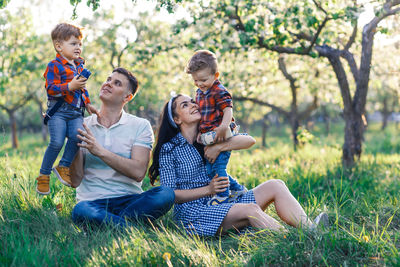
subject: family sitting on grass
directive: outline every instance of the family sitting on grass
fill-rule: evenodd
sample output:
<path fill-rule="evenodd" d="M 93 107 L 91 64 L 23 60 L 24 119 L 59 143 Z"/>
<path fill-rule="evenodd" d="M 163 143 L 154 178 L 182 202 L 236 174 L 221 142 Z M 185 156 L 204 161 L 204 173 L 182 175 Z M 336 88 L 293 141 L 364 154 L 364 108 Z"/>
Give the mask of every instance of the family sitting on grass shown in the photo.
<path fill-rule="evenodd" d="M 45 74 L 47 90 L 50 102 L 49 110 L 61 99 L 63 104 L 48 120 L 50 142 L 44 157 L 36 189 L 39 194 L 50 193 L 49 174 L 66 136 L 68 140 L 61 162 L 53 170 L 58 179 L 65 185 L 76 188 L 77 203 L 72 212 L 72 220 L 79 225 L 91 225 L 112 224 L 122 227 L 133 225 L 139 221 L 147 222 L 155 220 L 169 211 L 174 204 L 174 219 L 190 234 L 213 236 L 233 229 L 239 231 L 247 227 L 277 230 L 285 229 L 280 223 L 264 212 L 270 204 L 274 203 L 278 216 L 288 225 L 316 230 L 319 225 L 328 225 L 327 214 L 321 213 L 312 223 L 283 181 L 275 179 L 266 181 L 249 191 L 226 172 L 231 150 L 247 149 L 256 142 L 251 136 L 239 133 L 232 114 L 232 97 L 220 82 L 216 57 L 212 52 L 204 50 L 197 51 L 189 61 L 186 71 L 192 76 L 194 83 L 198 88 L 195 100 L 185 95 L 175 95 L 165 104 L 149 171 L 149 175 L 152 185 L 159 176 L 161 186 L 143 192 L 141 185 L 147 171 L 154 139 L 151 124 L 147 120 L 125 113 L 123 107 L 134 98 L 139 84 L 132 73 L 123 68 L 114 69 L 100 88 L 101 108 L 97 110 L 91 106 L 85 85 L 87 79 L 79 76 L 83 69 L 83 60 L 80 56 L 82 35 L 78 27 L 63 23 L 54 28 L 60 33 L 52 35 L 57 57 L 49 64 Z M 84 108 L 94 114 L 83 119 Z"/>

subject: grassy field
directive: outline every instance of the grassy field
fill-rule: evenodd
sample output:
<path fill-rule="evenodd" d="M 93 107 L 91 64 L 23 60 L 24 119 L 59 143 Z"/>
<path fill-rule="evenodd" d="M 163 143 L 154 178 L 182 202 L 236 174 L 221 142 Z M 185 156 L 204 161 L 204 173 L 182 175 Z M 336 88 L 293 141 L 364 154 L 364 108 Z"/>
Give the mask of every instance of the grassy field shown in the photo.
<path fill-rule="evenodd" d="M 400 138 L 393 124 L 383 132 L 379 130 L 379 125 L 371 125 L 367 131 L 363 155 L 358 165 L 350 172 L 343 171 L 341 164 L 342 125 L 336 125 L 329 136 L 316 126 L 311 132 L 315 135 L 313 142 L 294 152 L 288 134 L 288 129 L 270 131 L 266 148 L 260 148 L 260 139 L 252 150 L 233 152 L 229 167 L 230 173 L 249 188 L 269 179 L 276 178 L 282 179 L 312 218 L 322 211 L 329 213 L 331 228 L 318 233 L 288 227 L 289 233 L 283 234 L 256 230 L 237 235 L 232 233 L 222 237 L 212 238 L 189 237 L 173 223 L 171 212 L 151 226 L 142 226 L 121 231 L 108 227 L 93 230 L 86 233 L 72 223 L 70 215 L 75 202 L 75 190 L 63 186 L 52 177 L 51 184 L 52 194 L 43 198 L 35 193 L 35 178 L 40 167 L 42 156 L 47 144 L 40 141 L 39 135 L 23 136 L 19 150 L 11 150 L 9 138 L 5 133 L 0 133 L 0 266 L 148 266 L 166 266 L 170 263 L 176 266 L 218 266 L 222 265 L 239 266 L 247 265 L 292 266 L 400 266 L 400 155 Z M 273 205 L 266 212 L 277 218 Z M 147 177 L 143 189 L 150 188 Z M 162 257 L 170 253 L 170 260 Z"/>

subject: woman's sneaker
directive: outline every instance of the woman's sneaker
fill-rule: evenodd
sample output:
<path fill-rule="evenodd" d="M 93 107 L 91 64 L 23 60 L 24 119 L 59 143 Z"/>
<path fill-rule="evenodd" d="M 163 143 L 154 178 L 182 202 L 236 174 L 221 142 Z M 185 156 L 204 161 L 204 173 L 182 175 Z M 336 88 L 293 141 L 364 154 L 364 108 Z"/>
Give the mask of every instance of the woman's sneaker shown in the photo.
<path fill-rule="evenodd" d="M 310 228 L 311 231 L 315 231 L 319 228 L 328 228 L 329 224 L 329 218 L 327 214 L 328 213 L 322 212 L 316 217 L 313 223 Z"/>

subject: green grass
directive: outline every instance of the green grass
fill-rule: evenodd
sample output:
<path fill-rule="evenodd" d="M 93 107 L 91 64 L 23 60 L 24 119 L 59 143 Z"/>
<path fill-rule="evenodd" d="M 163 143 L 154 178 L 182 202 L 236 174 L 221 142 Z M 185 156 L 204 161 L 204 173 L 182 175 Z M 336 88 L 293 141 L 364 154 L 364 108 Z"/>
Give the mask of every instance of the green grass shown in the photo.
<path fill-rule="evenodd" d="M 214 238 L 188 237 L 184 231 L 175 225 L 170 212 L 152 226 L 144 225 L 122 231 L 108 227 L 91 230 L 86 233 L 72 223 L 70 215 L 75 202 L 75 190 L 63 186 L 52 176 L 51 185 L 52 194 L 43 198 L 35 194 L 35 179 L 47 144 L 40 141 L 39 135 L 27 135 L 20 139 L 20 150 L 11 149 L 8 135 L 0 133 L 0 265 L 9 266 L 121 266 L 161 266 L 167 264 L 163 257 L 166 252 L 171 254 L 171 263 L 176 266 L 217 266 L 224 265 L 241 266 L 245 265 L 256 266 L 262 265 L 273 266 L 365 266 L 400 266 L 400 210 L 400 155 L 400 138 L 392 125 L 382 133 L 377 125 L 370 125 L 365 137 L 364 152 L 360 162 L 351 172 L 343 171 L 341 164 L 342 125 L 334 125 L 332 134 L 326 135 L 317 124 L 311 132 L 315 135 L 313 142 L 293 153 L 288 128 L 272 129 L 268 134 L 267 148 L 260 148 L 260 141 L 249 151 L 232 152 L 229 171 L 250 189 L 265 180 L 276 178 L 284 180 L 294 195 L 313 219 L 320 211 L 326 211 L 330 217 L 331 228 L 317 234 L 288 227 L 289 231 L 286 235 L 267 231 L 253 231 L 238 235 L 231 233 L 226 236 Z M 277 219 L 273 205 L 266 211 Z M 150 188 L 147 177 L 143 188 Z M 62 209 L 55 209 L 58 204 L 62 205 Z"/>

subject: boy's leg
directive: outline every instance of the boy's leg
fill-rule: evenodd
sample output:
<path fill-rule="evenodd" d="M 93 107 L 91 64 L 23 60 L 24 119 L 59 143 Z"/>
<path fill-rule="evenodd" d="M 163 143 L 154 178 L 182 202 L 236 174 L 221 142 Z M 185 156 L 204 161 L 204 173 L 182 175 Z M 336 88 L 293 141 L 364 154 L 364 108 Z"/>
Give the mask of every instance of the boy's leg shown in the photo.
<path fill-rule="evenodd" d="M 53 165 L 58 155 L 64 144 L 67 128 L 67 124 L 64 118 L 56 113 L 52 117 L 48 122 L 48 127 L 50 138 L 50 142 L 46 150 L 42 163 L 40 171 L 41 174 L 50 175 Z"/>
<path fill-rule="evenodd" d="M 66 133 L 68 138 L 67 144 L 66 144 L 62 158 L 59 163 L 59 166 L 69 167 L 71 164 L 75 156 L 79 149 L 78 145 L 77 145 L 80 141 L 81 140 L 77 137 L 78 133 L 78 129 L 82 129 L 83 131 L 83 118 L 79 111 L 74 110 L 72 114 L 75 117 L 73 117 L 67 121 L 67 129 Z"/>
<path fill-rule="evenodd" d="M 228 164 L 231 152 L 229 151 L 225 151 L 220 153 L 215 161 L 212 165 L 212 171 L 217 174 L 218 174 L 218 177 L 229 177 L 227 171 L 227 164 Z M 217 193 L 217 196 L 220 197 L 229 197 L 229 186 L 225 191 Z"/>
<path fill-rule="evenodd" d="M 163 186 L 159 186 L 139 194 L 130 195 L 125 197 L 126 202 L 122 204 L 121 208 L 118 212 L 116 211 L 119 216 L 124 217 L 131 219 L 144 221 L 148 220 L 152 221 L 162 216 L 168 212 L 174 204 L 175 196 L 173 189 Z"/>
<path fill-rule="evenodd" d="M 36 190 L 39 194 L 46 195 L 50 193 L 50 189 L 49 184 L 52 167 L 64 143 L 66 132 L 66 124 L 65 120 L 56 113 L 52 117 L 48 122 L 48 126 L 50 137 L 50 142 L 47 148 L 43 158 L 40 170 L 40 174 L 37 178 Z"/>
<path fill-rule="evenodd" d="M 229 180 L 230 184 L 229 189 L 235 191 L 240 191 L 244 189 L 244 186 L 238 183 L 233 177 L 229 175 Z"/>

